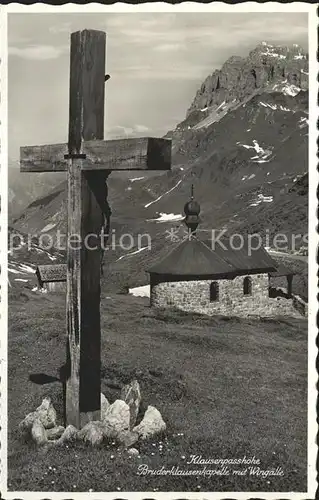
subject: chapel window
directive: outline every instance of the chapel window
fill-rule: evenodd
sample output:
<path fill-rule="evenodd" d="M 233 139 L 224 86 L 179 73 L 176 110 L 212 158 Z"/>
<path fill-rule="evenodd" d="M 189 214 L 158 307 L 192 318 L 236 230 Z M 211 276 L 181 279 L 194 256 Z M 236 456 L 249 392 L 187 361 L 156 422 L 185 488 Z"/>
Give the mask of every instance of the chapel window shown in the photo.
<path fill-rule="evenodd" d="M 252 285 L 251 278 L 247 276 L 244 278 L 243 285 L 243 291 L 244 295 L 251 295 L 252 293 Z"/>
<path fill-rule="evenodd" d="M 214 302 L 219 300 L 219 284 L 216 282 L 212 282 L 210 286 L 210 302 Z"/>

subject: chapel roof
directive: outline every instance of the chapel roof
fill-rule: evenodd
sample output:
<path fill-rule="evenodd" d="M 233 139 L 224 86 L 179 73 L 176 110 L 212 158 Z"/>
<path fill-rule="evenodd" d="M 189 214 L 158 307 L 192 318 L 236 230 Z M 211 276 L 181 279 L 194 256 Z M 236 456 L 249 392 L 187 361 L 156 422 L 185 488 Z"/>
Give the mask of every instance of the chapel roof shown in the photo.
<path fill-rule="evenodd" d="M 297 273 L 294 272 L 286 266 L 282 264 L 277 264 L 277 266 L 276 271 L 271 272 L 269 273 L 271 277 L 275 277 L 290 276 L 291 276 Z"/>
<path fill-rule="evenodd" d="M 277 271 L 277 264 L 263 248 L 252 250 L 250 256 L 248 250 L 248 243 L 246 239 L 242 248 L 235 249 L 231 249 L 228 240 L 221 240 L 223 246 L 216 242 L 212 250 L 212 241 L 202 241 L 192 234 L 192 237 L 183 241 L 176 246 L 161 260 L 155 263 L 148 271 L 150 273 L 180 276 L 197 276 L 195 277 L 218 275 L 233 275 L 252 272 L 272 272 Z"/>
<path fill-rule="evenodd" d="M 278 270 L 278 265 L 270 256 L 266 250 L 262 247 L 255 249 L 249 248 L 249 244 L 248 238 L 241 237 L 239 241 L 235 239 L 227 238 L 217 238 L 213 241 L 199 239 L 196 232 L 200 219 L 200 206 L 194 199 L 194 191 L 192 185 L 191 192 L 191 200 L 184 206 L 185 217 L 184 222 L 188 229 L 188 235 L 182 242 L 177 244 L 163 259 L 157 261 L 152 267 L 147 270 L 150 273 L 175 276 L 190 276 L 194 277 L 211 276 L 232 275 L 248 273 L 281 273 L 292 274 L 289 270 L 283 269 Z"/>
<path fill-rule="evenodd" d="M 233 272 L 233 267 L 221 257 L 217 255 L 215 256 L 207 244 L 203 241 L 194 236 L 189 240 L 187 239 L 177 245 L 160 261 L 155 264 L 147 271 L 151 273 L 173 275 L 180 275 L 201 276 L 209 274 L 227 274 Z"/>

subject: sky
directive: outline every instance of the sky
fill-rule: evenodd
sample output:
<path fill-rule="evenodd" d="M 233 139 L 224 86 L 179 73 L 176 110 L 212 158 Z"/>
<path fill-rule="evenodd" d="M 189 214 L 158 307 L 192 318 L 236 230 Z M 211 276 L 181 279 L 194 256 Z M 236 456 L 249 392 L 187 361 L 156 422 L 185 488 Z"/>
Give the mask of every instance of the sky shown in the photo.
<path fill-rule="evenodd" d="M 112 76 L 106 84 L 105 120 L 105 138 L 148 136 L 162 136 L 184 118 L 197 91 L 206 77 L 221 66 L 232 55 L 247 56 L 262 40 L 273 44 L 290 45 L 297 43 L 307 50 L 308 26 L 307 14 L 299 13 L 140 13 L 102 13 L 98 14 L 78 13 L 41 14 L 37 13 L 8 14 L 8 85 L 9 159 L 19 160 L 19 146 L 67 142 L 68 125 L 69 75 L 69 53 L 70 33 L 83 29 L 95 29 L 107 32 L 107 63 L 106 72 Z"/>

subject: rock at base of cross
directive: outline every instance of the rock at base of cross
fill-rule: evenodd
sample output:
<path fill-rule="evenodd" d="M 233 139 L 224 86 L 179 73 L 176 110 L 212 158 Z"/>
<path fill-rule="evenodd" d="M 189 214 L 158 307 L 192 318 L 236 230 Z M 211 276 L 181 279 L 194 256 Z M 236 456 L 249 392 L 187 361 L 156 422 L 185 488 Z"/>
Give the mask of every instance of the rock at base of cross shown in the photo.
<path fill-rule="evenodd" d="M 93 446 L 96 446 L 101 444 L 104 438 L 104 424 L 100 421 L 91 421 L 84 426 L 77 434 L 77 438 L 84 441 L 84 442 Z"/>
<path fill-rule="evenodd" d="M 140 390 L 137 381 L 133 381 L 132 383 L 124 387 L 121 394 L 129 404 L 120 398 L 111 405 L 105 396 L 101 393 L 101 421 L 89 421 L 80 431 L 71 425 L 65 427 L 56 424 L 56 412 L 49 398 L 44 398 L 41 404 L 35 411 L 28 414 L 20 424 L 20 430 L 24 433 L 28 433 L 37 446 L 44 448 L 54 445 L 61 445 L 71 441 L 80 440 L 92 446 L 99 446 L 105 440 L 114 439 L 121 447 L 129 448 L 140 439 L 147 439 L 166 430 L 166 425 L 159 411 L 154 406 L 148 406 L 141 423 L 132 429 L 132 422 L 136 420 L 141 398 Z"/>
<path fill-rule="evenodd" d="M 49 397 L 44 398 L 41 404 L 35 411 L 28 414 L 20 424 L 19 427 L 22 432 L 32 429 L 33 423 L 36 421 L 40 421 L 44 428 L 48 429 L 52 428 L 56 426 L 56 412 L 53 406 Z"/>
<path fill-rule="evenodd" d="M 134 427 L 133 432 L 137 433 L 141 439 L 146 439 L 162 432 L 166 430 L 166 425 L 162 417 L 160 412 L 153 406 L 148 406 L 148 407 L 142 420 L 138 426 Z"/>
<path fill-rule="evenodd" d="M 139 384 L 137 380 L 133 380 L 130 384 L 124 386 L 121 391 L 120 399 L 124 401 L 128 405 L 130 409 L 130 430 L 135 426 L 140 406 L 141 400 L 141 393 Z"/>

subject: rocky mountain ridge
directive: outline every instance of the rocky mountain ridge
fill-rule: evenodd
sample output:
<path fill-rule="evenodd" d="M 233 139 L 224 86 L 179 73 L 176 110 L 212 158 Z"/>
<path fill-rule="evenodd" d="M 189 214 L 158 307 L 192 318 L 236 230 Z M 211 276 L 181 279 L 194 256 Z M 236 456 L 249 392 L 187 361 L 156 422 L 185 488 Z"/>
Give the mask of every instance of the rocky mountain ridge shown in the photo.
<path fill-rule="evenodd" d="M 216 70 L 204 80 L 185 116 L 189 120 L 192 114 L 198 112 L 209 112 L 210 108 L 219 107 L 244 101 L 258 91 L 276 91 L 280 90 L 289 95 L 295 95 L 301 90 L 306 90 L 308 86 L 308 55 L 300 46 L 296 45 L 289 47 L 274 46 L 263 42 L 250 52 L 246 58 L 233 56 L 226 61 L 220 70 Z"/>

